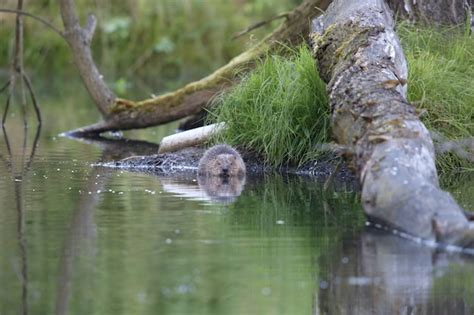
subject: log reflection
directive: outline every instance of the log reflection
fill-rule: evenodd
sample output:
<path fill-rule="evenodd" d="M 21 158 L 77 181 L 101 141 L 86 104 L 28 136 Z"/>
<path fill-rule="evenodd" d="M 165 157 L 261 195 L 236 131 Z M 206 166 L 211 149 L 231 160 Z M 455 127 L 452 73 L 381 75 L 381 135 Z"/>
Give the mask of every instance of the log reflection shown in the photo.
<path fill-rule="evenodd" d="M 412 242 L 392 234 L 371 229 L 362 232 L 358 239 L 344 241 L 326 256 L 321 259 L 322 272 L 320 278 L 318 296 L 315 300 L 315 314 L 456 314 L 471 314 L 474 307 L 459 284 L 453 288 L 448 285 L 444 285 L 443 292 L 435 292 L 436 283 L 456 276 L 453 272 L 453 266 L 463 269 L 462 275 L 470 274 L 474 270 L 473 257 L 444 252 Z M 463 278 L 458 281 L 463 283 Z"/>
<path fill-rule="evenodd" d="M 81 191 L 84 191 L 74 209 L 68 235 L 65 241 L 61 258 L 60 263 L 55 308 L 55 314 L 60 315 L 68 313 L 72 288 L 73 286 L 72 281 L 75 268 L 75 263 L 79 256 L 84 252 L 89 256 L 93 257 L 97 251 L 96 240 L 96 225 L 94 221 L 94 213 L 101 199 L 99 194 L 95 193 L 89 194 L 85 192 L 94 192 L 98 190 L 105 191 L 111 174 L 107 169 L 94 167 L 90 171 L 87 181 Z M 141 141 L 137 141 L 120 139 L 108 139 L 100 137 L 82 139 L 82 141 L 98 146 L 103 150 L 101 157 L 97 162 L 119 159 L 136 154 L 149 154 L 157 151 L 157 145 Z"/>
<path fill-rule="evenodd" d="M 100 200 L 100 195 L 95 193 L 89 194 L 84 192 L 100 190 L 104 190 L 109 180 L 109 175 L 100 169 L 94 168 L 91 172 L 86 184 L 83 189 L 84 193 L 81 196 L 74 210 L 67 238 L 65 241 L 62 255 L 60 261 L 59 273 L 57 291 L 55 309 L 55 314 L 68 314 L 69 301 L 71 296 L 72 280 L 74 272 L 75 261 L 81 253 L 85 252 L 92 257 L 96 251 L 96 226 L 94 220 L 94 212 Z"/>

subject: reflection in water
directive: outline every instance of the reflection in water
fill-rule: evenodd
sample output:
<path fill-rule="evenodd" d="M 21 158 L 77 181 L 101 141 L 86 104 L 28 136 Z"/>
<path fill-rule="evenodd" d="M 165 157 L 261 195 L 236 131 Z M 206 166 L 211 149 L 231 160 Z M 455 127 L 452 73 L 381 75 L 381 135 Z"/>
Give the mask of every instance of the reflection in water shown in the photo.
<path fill-rule="evenodd" d="M 244 188 L 246 179 L 245 176 L 222 177 L 218 176 L 198 176 L 198 181 L 200 189 L 202 189 L 210 200 L 219 202 L 227 204 L 234 202 L 238 196 L 240 196 Z"/>
<path fill-rule="evenodd" d="M 97 228 L 94 219 L 94 211 L 100 199 L 100 194 L 95 193 L 104 189 L 109 180 L 110 174 L 105 173 L 100 169 L 94 168 L 89 175 L 89 177 L 83 189 L 84 192 L 96 192 L 94 193 L 82 193 L 74 210 L 69 228 L 69 232 L 65 240 L 63 252 L 61 256 L 60 261 L 55 309 L 55 315 L 61 315 L 68 314 L 69 304 L 74 271 L 75 261 L 79 258 L 81 254 L 85 254 L 90 257 L 95 257 L 97 253 L 97 246 L 96 242 L 97 234 Z"/>
<path fill-rule="evenodd" d="M 319 307 L 315 313 L 330 314 L 470 314 L 474 313 L 473 288 L 474 273 L 473 257 L 447 253 L 412 242 L 395 235 L 369 228 L 357 238 L 346 240 L 321 257 L 322 270 L 320 274 Z"/>
<path fill-rule="evenodd" d="M 19 247 L 21 265 L 18 277 L 20 279 L 22 291 L 21 296 L 21 309 L 20 313 L 25 315 L 29 313 L 28 302 L 28 257 L 25 221 L 26 223 L 26 215 L 24 207 L 23 189 L 23 180 L 28 173 L 35 156 L 36 151 L 41 130 L 41 122 L 37 127 L 34 136 L 29 155 L 27 157 L 28 145 L 28 141 L 27 124 L 24 125 L 22 147 L 22 158 L 18 160 L 13 159 L 12 148 L 9 139 L 7 130 L 2 123 L 3 136 L 8 156 L 7 158 L 0 154 L 0 158 L 4 163 L 10 174 L 10 179 L 14 187 L 15 205 L 17 216 L 17 239 Z"/>
<path fill-rule="evenodd" d="M 122 138 L 108 138 L 97 135 L 91 135 L 87 137 L 75 138 L 77 137 L 70 137 L 67 133 L 63 133 L 62 136 L 76 140 L 87 144 L 96 146 L 102 150 L 102 157 L 96 162 L 119 160 L 133 156 L 143 156 L 155 154 L 158 152 L 159 146 L 158 144 L 152 143 L 145 141 Z"/>
<path fill-rule="evenodd" d="M 207 200 L 224 204 L 229 204 L 235 201 L 238 196 L 240 196 L 244 188 L 246 179 L 245 176 L 220 177 L 220 176 L 196 176 L 195 172 L 182 173 L 184 174 L 177 173 L 172 176 L 164 176 L 158 173 L 156 177 L 162 184 L 164 190 L 181 196 L 196 200 Z M 119 160 L 130 157 L 151 155 L 157 152 L 158 145 L 142 141 L 119 139 L 109 139 L 98 136 L 96 137 L 78 140 L 100 147 L 103 151 L 102 157 L 97 162 Z M 151 169 L 146 172 L 153 175 L 153 170 Z M 197 177 L 197 184 L 195 179 Z"/>
<path fill-rule="evenodd" d="M 233 178 L 209 177 L 209 178 L 198 176 L 196 181 L 196 173 L 183 175 L 180 176 L 176 174 L 171 177 L 167 177 L 162 175 L 157 175 L 155 178 L 162 184 L 163 191 L 171 193 L 176 196 L 183 197 L 189 200 L 209 201 L 224 204 L 229 204 L 235 202 L 238 196 L 240 196 L 243 190 L 245 183 L 245 177 L 239 178 L 231 177 Z"/>
<path fill-rule="evenodd" d="M 110 160 L 157 149 L 153 144 L 128 145 L 116 140 L 84 143 L 61 138 L 57 140 L 43 138 L 35 159 L 13 154 L 14 170 L 21 170 L 21 161 L 31 160 L 30 171 L 12 173 L 7 163 L 1 163 L 0 200 L 4 211 L 0 211 L 0 283 L 0 314 L 307 314 L 311 313 L 344 314 L 420 313 L 427 314 L 437 313 L 468 314 L 472 309 L 474 266 L 468 258 L 440 253 L 391 235 L 363 230 L 365 220 L 356 194 L 343 189 L 324 191 L 322 184 L 301 177 L 268 175 L 238 183 L 201 183 L 194 172 L 170 178 L 149 174 L 90 166 L 100 160 Z M 211 195 L 226 202 L 208 202 L 206 191 Z M 8 154 L 3 154 L 3 160 L 8 161 Z M 46 146 L 48 155 L 42 155 Z"/>

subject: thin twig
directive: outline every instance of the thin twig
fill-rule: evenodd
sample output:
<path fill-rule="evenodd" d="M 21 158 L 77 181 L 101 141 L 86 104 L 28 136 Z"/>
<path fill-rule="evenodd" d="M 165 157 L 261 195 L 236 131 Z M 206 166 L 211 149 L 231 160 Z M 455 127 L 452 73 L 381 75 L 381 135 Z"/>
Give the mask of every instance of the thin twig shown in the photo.
<path fill-rule="evenodd" d="M 10 91 L 9 91 L 6 102 L 6 104 L 2 119 L 2 128 L 5 124 L 5 123 L 7 115 L 9 108 L 11 97 L 12 95 Z"/>
<path fill-rule="evenodd" d="M 27 74 L 25 73 L 23 73 L 23 78 L 26 85 L 30 94 L 30 97 L 32 101 L 36 114 L 39 125 L 43 124 L 42 123 L 41 113 L 40 111 L 39 104 L 38 104 L 36 96 L 33 90 L 31 82 Z"/>
<path fill-rule="evenodd" d="M 3 135 L 4 133 L 4 138 L 7 149 L 8 155 L 9 153 L 10 160 L 11 162 L 12 158 L 12 153 L 10 144 L 7 132 L 4 126 L 2 124 Z"/>
<path fill-rule="evenodd" d="M 9 86 L 11 82 L 12 81 L 8 80 L 5 85 L 1 88 L 0 89 L 0 94 L 3 93 L 4 90 L 9 87 Z"/>
<path fill-rule="evenodd" d="M 11 75 L 10 79 L 0 90 L 0 94 L 8 87 L 10 87 L 5 109 L 2 119 L 2 125 L 5 124 L 12 95 L 14 95 L 14 88 L 15 82 L 18 76 L 21 78 L 20 84 L 21 102 L 24 125 L 26 129 L 27 124 L 26 97 L 24 84 L 27 88 L 35 110 L 38 122 L 41 126 L 41 116 L 39 106 L 28 75 L 24 72 L 23 55 L 23 41 L 24 35 L 22 14 L 24 15 L 31 16 L 37 19 L 41 20 L 41 19 L 23 11 L 23 0 L 18 0 L 17 10 L 0 9 L 1 13 L 7 11 L 16 14 L 15 43 L 13 61 L 11 68 Z"/>
<path fill-rule="evenodd" d="M 12 166 L 10 160 L 6 158 L 0 153 L 0 160 L 4 163 L 8 170 L 10 170 Z M 3 132 L 5 132 L 5 130 L 2 126 Z"/>
<path fill-rule="evenodd" d="M 13 65 L 13 72 L 16 72 L 22 78 L 24 71 L 23 53 L 24 39 L 24 35 L 23 16 L 19 14 L 16 14 L 15 42 L 14 56 Z M 20 82 L 20 88 L 21 108 L 23 116 L 23 122 L 25 127 L 27 126 L 26 107 L 26 98 L 23 79 Z M 23 11 L 23 0 L 18 0 L 17 11 Z M 15 74 L 14 79 L 18 78 Z"/>
<path fill-rule="evenodd" d="M 33 18 L 34 19 L 40 22 L 52 30 L 56 33 L 63 38 L 65 38 L 65 37 L 62 31 L 61 31 L 56 27 L 52 24 L 43 18 L 40 17 L 24 11 L 11 9 L 0 9 L 0 12 L 16 14 L 22 15 Z"/>
<path fill-rule="evenodd" d="M 28 135 L 28 125 L 26 124 L 24 124 L 23 131 L 23 142 L 22 147 L 21 162 L 22 172 L 21 170 L 22 177 L 24 172 L 25 158 L 27 145 Z"/>
<path fill-rule="evenodd" d="M 29 159 L 25 167 L 24 172 L 25 174 L 27 170 L 28 171 L 34 158 L 36 151 L 36 149 L 38 145 L 39 137 L 41 133 L 41 122 L 37 127 L 33 143 L 32 142 L 32 147 Z"/>
<path fill-rule="evenodd" d="M 234 40 L 250 32 L 267 24 L 275 20 L 283 18 L 287 18 L 289 14 L 289 12 L 286 12 L 272 17 L 266 20 L 258 22 L 235 34 L 234 36 L 233 34 L 232 40 Z"/>

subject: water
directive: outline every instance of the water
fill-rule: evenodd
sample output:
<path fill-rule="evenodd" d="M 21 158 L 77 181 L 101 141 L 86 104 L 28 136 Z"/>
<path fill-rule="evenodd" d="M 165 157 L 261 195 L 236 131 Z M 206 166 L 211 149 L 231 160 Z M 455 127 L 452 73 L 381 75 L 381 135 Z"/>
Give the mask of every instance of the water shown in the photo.
<path fill-rule="evenodd" d="M 248 179 L 240 196 L 230 203 L 208 200 L 193 176 L 162 177 L 151 174 L 92 166 L 96 163 L 156 150 L 153 144 L 86 141 L 79 141 L 57 136 L 60 132 L 92 122 L 96 113 L 92 105 L 73 114 L 71 108 L 79 108 L 83 99 L 76 96 L 76 100 L 50 100 L 43 109 L 45 120 L 34 156 L 30 159 L 31 147 L 35 132 L 32 123 L 27 132 L 26 150 L 23 154 L 24 134 L 18 112 L 9 118 L 6 131 L 12 156 L 8 154 L 7 143 L 2 132 L 0 174 L 0 314 L 376 314 L 474 314 L 474 257 L 442 252 L 405 240 L 392 234 L 367 228 L 357 194 L 340 187 L 335 191 L 323 193 L 322 184 L 310 179 L 275 175 Z M 466 179 L 449 188 L 464 207 L 473 209 L 473 180 Z M 146 131 L 126 133 L 128 137 L 159 141 L 160 137 L 174 130 L 175 124 Z"/>

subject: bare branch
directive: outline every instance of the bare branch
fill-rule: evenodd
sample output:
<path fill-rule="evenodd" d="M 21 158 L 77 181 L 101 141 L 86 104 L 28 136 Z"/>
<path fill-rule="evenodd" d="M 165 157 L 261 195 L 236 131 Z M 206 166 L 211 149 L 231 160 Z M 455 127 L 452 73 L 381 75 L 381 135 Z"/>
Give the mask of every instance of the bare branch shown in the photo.
<path fill-rule="evenodd" d="M 87 17 L 86 27 L 85 27 L 87 42 L 88 42 L 90 46 L 91 41 L 92 43 L 93 35 L 94 35 L 97 24 L 97 20 L 95 16 L 91 14 L 90 13 Z"/>
<path fill-rule="evenodd" d="M 34 159 L 35 153 L 36 155 L 36 150 L 38 146 L 39 139 L 41 132 L 41 122 L 37 127 L 36 129 L 35 136 L 33 141 L 30 155 L 27 163 L 24 169 L 24 172 L 28 171 Z"/>
<path fill-rule="evenodd" d="M 25 11 L 10 9 L 1 9 L 0 7 L 0 12 L 7 13 L 19 14 L 20 15 L 26 16 L 38 21 L 47 27 L 60 36 L 64 38 L 64 34 L 56 27 L 52 24 L 43 18 L 30 13 Z"/>
<path fill-rule="evenodd" d="M 287 12 L 286 12 L 272 17 L 266 20 L 261 21 L 256 23 L 237 33 L 233 35 L 232 40 L 234 40 L 252 31 L 270 23 L 276 20 L 283 18 L 288 18 L 289 13 Z"/>
<path fill-rule="evenodd" d="M 96 104 L 103 117 L 107 118 L 110 113 L 111 108 L 115 101 L 116 97 L 104 80 L 103 76 L 98 70 L 93 58 L 90 46 L 93 35 L 96 25 L 96 21 L 94 17 L 89 15 L 86 28 L 82 28 L 79 23 L 79 19 L 76 12 L 75 5 L 73 0 L 60 0 L 61 15 L 65 30 L 65 38 L 69 45 L 72 51 L 75 63 L 78 69 L 82 79 L 89 93 Z"/>
<path fill-rule="evenodd" d="M 24 85 L 26 85 L 33 103 L 34 108 L 39 122 L 41 125 L 41 119 L 40 110 L 28 76 L 24 71 L 23 56 L 24 35 L 23 22 L 23 15 L 33 16 L 30 14 L 24 14 L 23 7 L 23 0 L 18 0 L 17 6 L 17 10 L 9 10 L 16 14 L 15 37 L 15 43 L 14 47 L 13 60 L 10 71 L 10 78 L 4 86 L 0 90 L 0 94 L 7 88 L 9 88 L 5 109 L 2 119 L 2 125 L 5 124 L 11 100 L 14 97 L 15 83 L 18 78 L 20 79 L 20 94 L 24 126 L 26 129 L 27 123 L 27 111 L 26 113 L 27 105 L 26 94 Z M 41 20 L 39 17 L 34 17 L 36 18 Z"/>
<path fill-rule="evenodd" d="M 18 14 L 16 16 L 15 41 L 14 56 L 12 68 L 12 80 L 16 80 L 18 74 L 21 79 L 24 71 L 23 66 L 23 50 L 24 36 L 23 19 L 22 15 Z M 24 81 L 20 81 L 20 88 L 21 106 L 24 125 L 25 126 L 27 125 L 26 110 L 26 99 L 23 82 Z M 17 10 L 20 11 L 23 9 L 23 0 L 18 0 L 17 6 Z"/>
<path fill-rule="evenodd" d="M 23 79 L 27 87 L 30 94 L 30 97 L 34 107 L 37 118 L 38 123 L 41 125 L 42 122 L 40 109 L 37 100 L 36 96 L 33 90 L 31 82 L 27 74 L 25 73 L 23 73 Z"/>
<path fill-rule="evenodd" d="M 11 96 L 12 96 L 10 92 L 9 92 L 7 96 L 6 104 L 4 112 L 2 118 L 2 128 L 5 125 L 6 119 L 8 112 L 10 104 Z"/>
<path fill-rule="evenodd" d="M 2 92 L 7 89 L 9 86 L 11 82 L 9 79 L 1 89 L 0 87 L 0 93 L 4 93 Z"/>
<path fill-rule="evenodd" d="M 5 143 L 10 159 L 9 160 L 11 165 L 12 150 L 11 149 L 10 142 L 8 136 L 8 134 L 4 126 L 5 125 L 2 125 L 2 129 L 4 137 Z"/>

